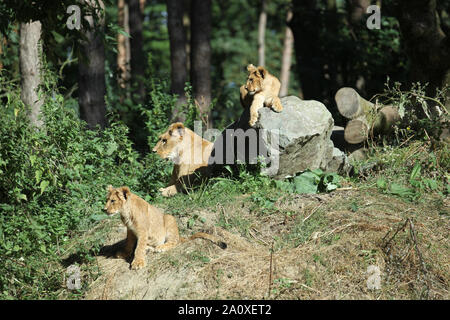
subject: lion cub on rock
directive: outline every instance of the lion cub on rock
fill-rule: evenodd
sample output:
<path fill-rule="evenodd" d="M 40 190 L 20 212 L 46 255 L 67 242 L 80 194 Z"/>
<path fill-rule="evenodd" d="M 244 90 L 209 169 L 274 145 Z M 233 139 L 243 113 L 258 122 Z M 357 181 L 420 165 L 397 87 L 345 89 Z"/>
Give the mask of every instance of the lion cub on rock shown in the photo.
<path fill-rule="evenodd" d="M 173 196 L 182 189 L 184 185 L 190 185 L 195 178 L 195 173 L 202 175 L 207 174 L 208 161 L 213 149 L 213 143 L 201 137 L 194 132 L 184 126 L 182 122 L 178 122 L 170 125 L 166 132 L 161 135 L 156 145 L 153 149 L 161 158 L 170 160 L 174 162 L 174 166 L 170 182 L 168 187 L 158 190 L 166 197 Z"/>
<path fill-rule="evenodd" d="M 227 248 L 227 244 L 208 234 L 199 232 L 194 234 L 188 239 L 180 238 L 176 220 L 173 216 L 165 214 L 159 209 L 151 205 L 138 196 L 132 193 L 128 187 L 113 188 L 112 186 L 108 186 L 107 202 L 104 209 L 110 215 L 120 213 L 122 221 L 127 228 L 127 236 L 125 246 L 122 250 L 116 253 L 116 257 L 125 258 L 130 257 L 137 241 L 136 248 L 134 252 L 134 258 L 131 264 L 132 269 L 140 269 L 146 265 L 145 253 L 148 248 L 154 252 L 162 252 L 173 248 L 182 242 L 199 238 L 209 240 L 223 249 Z"/>
<path fill-rule="evenodd" d="M 279 80 L 268 72 L 264 67 L 260 66 L 256 68 L 253 64 L 247 66 L 248 73 L 249 72 L 246 84 L 240 87 L 240 100 L 243 107 L 246 108 L 250 107 L 250 115 L 249 124 L 252 128 L 256 123 L 258 119 L 258 110 L 265 106 L 270 107 L 277 112 L 281 112 L 283 108 L 279 97 L 278 97 L 281 85 Z"/>

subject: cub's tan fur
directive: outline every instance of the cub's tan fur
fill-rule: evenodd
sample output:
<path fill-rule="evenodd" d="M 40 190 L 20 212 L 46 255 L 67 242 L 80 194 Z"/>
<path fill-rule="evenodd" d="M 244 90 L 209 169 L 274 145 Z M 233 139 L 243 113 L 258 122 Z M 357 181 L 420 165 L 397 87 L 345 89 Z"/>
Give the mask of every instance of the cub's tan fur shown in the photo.
<path fill-rule="evenodd" d="M 188 239 L 180 238 L 176 220 L 173 216 L 165 214 L 159 209 L 151 205 L 138 196 L 132 193 L 128 187 L 113 188 L 112 186 L 108 186 L 107 202 L 104 208 L 109 215 L 120 213 L 122 221 L 127 228 L 127 236 L 125 246 L 122 250 L 116 253 L 116 257 L 126 258 L 130 257 L 137 241 L 133 262 L 131 264 L 132 269 L 140 269 L 146 265 L 145 253 L 147 249 L 156 252 L 162 252 L 170 249 L 185 241 L 200 238 L 207 239 L 218 245 L 223 249 L 227 247 L 226 243 L 220 241 L 214 236 L 200 232 L 193 235 Z"/>
<path fill-rule="evenodd" d="M 252 63 L 246 67 L 249 73 L 246 84 L 240 87 L 240 100 L 243 107 L 246 108 L 250 107 L 250 114 L 249 125 L 253 127 L 258 119 L 258 110 L 265 106 L 270 107 L 277 112 L 281 112 L 283 108 L 279 97 L 278 97 L 281 85 L 279 80 L 271 74 L 262 66 L 256 67 Z"/>
<path fill-rule="evenodd" d="M 172 196 L 182 190 L 183 186 L 191 184 L 195 177 L 196 173 L 203 175 L 207 172 L 208 160 L 211 154 L 213 147 L 213 143 L 204 139 L 186 127 L 181 122 L 177 122 L 170 125 L 166 132 L 161 135 L 156 145 L 153 149 L 161 158 L 170 160 L 174 163 L 174 167 L 168 187 L 159 189 L 163 196 Z"/>

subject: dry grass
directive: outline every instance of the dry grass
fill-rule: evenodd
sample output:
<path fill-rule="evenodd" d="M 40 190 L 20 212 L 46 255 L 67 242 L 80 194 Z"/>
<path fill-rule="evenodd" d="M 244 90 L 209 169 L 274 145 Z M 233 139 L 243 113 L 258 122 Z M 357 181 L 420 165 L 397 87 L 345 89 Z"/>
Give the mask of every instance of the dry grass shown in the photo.
<path fill-rule="evenodd" d="M 232 202 L 192 212 L 203 220 L 202 228 L 223 238 L 228 244 L 226 251 L 200 239 L 180 245 L 171 251 L 160 254 L 148 253 L 148 267 L 143 270 L 135 271 L 129 270 L 129 263 L 122 260 L 96 257 L 102 274 L 90 287 L 86 299 L 416 299 L 420 298 L 437 299 L 449 299 L 450 262 L 448 215 L 439 215 L 443 210 L 448 212 L 448 207 L 430 207 L 428 202 L 413 205 L 395 197 L 381 194 L 375 190 L 357 191 L 349 190 L 314 196 L 286 195 L 275 201 L 271 214 L 255 211 L 247 195 Z M 377 290 L 368 290 L 367 283 L 369 276 L 366 269 L 372 264 L 381 270 L 381 288 Z M 125 231 L 117 221 L 117 228 L 113 228 L 108 243 L 114 244 L 125 236 Z M 183 216 L 178 219 L 183 234 L 188 234 L 200 228 L 199 222 L 194 225 L 194 230 L 183 229 L 189 217 Z"/>

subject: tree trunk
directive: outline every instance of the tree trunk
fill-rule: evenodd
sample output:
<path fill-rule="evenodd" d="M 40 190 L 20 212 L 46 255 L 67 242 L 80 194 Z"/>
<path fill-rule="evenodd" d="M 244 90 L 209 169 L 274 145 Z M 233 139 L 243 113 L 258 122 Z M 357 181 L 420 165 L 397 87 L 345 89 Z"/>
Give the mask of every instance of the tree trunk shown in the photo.
<path fill-rule="evenodd" d="M 190 16 L 191 4 L 191 0 L 183 0 L 184 11 L 183 18 L 183 26 L 186 33 L 186 61 L 187 75 L 190 75 L 191 65 L 190 57 L 191 53 L 191 20 Z"/>
<path fill-rule="evenodd" d="M 140 0 L 127 0 L 129 14 L 130 42 L 130 48 L 131 60 L 130 64 L 131 70 L 131 83 L 133 95 L 133 101 L 138 104 L 144 102 L 145 98 L 145 87 L 144 83 L 146 64 L 145 57 L 143 49 L 142 23 L 143 17 L 140 6 Z"/>
<path fill-rule="evenodd" d="M 198 104 L 202 118 L 206 118 L 208 128 L 212 127 L 212 120 L 210 108 L 211 100 L 211 48 L 210 44 L 211 28 L 211 0 L 192 0 L 191 7 L 191 79 L 194 90 L 194 96 Z"/>
<path fill-rule="evenodd" d="M 392 13 L 396 16 L 399 21 L 402 36 L 411 65 L 410 70 L 409 78 L 411 82 L 429 83 L 427 94 L 431 96 L 435 96 L 435 90 L 445 85 L 447 75 L 450 70 L 450 34 L 445 34 L 439 22 L 436 6 L 436 0 L 411 0 L 409 1 L 397 1 Z"/>
<path fill-rule="evenodd" d="M 447 112 L 450 112 L 450 88 L 447 92 L 446 103 L 445 105 Z M 450 70 L 448 70 L 446 75 L 444 85 L 446 85 L 449 89 L 450 87 Z"/>
<path fill-rule="evenodd" d="M 167 5 L 168 19 L 167 20 L 170 44 L 171 74 L 171 93 L 178 95 L 177 103 L 172 115 L 172 121 L 176 122 L 179 121 L 183 122 L 185 120 L 185 116 L 181 112 L 181 107 L 187 103 L 187 101 L 184 90 L 188 77 L 186 61 L 187 61 L 186 46 L 186 33 L 183 24 L 183 3 L 178 0 L 166 0 Z"/>
<path fill-rule="evenodd" d="M 85 0 L 86 4 L 96 9 L 99 18 L 95 19 L 90 15 L 84 17 L 91 27 L 91 30 L 82 30 L 86 38 L 86 41 L 82 40 L 80 44 L 80 51 L 78 67 L 79 75 L 78 79 L 79 93 L 79 99 L 80 117 L 87 122 L 90 129 L 94 129 L 98 124 L 102 129 L 107 125 L 106 115 L 106 107 L 104 97 L 106 93 L 105 74 L 105 54 L 102 36 L 102 30 L 104 27 L 104 20 L 100 16 L 104 8 L 102 1 L 98 1 L 101 7 L 96 7 L 97 0 Z"/>
<path fill-rule="evenodd" d="M 261 66 L 265 66 L 265 33 L 267 21 L 266 2 L 266 0 L 261 0 L 261 11 L 259 16 L 258 31 L 258 65 Z"/>
<path fill-rule="evenodd" d="M 43 124 L 39 117 L 41 107 L 43 103 L 43 100 L 38 98 L 38 88 L 41 82 L 40 72 L 41 64 L 39 54 L 43 52 L 39 45 L 39 42 L 41 34 L 41 25 L 40 20 L 28 23 L 21 23 L 20 28 L 20 57 L 21 83 L 21 98 L 25 105 L 30 108 L 30 112 L 29 117 L 32 124 L 40 128 Z"/>
<path fill-rule="evenodd" d="M 336 0 L 327 0 L 327 10 L 331 11 L 335 11 L 336 9 Z"/>
<path fill-rule="evenodd" d="M 129 91 L 130 70 L 130 39 L 123 34 L 119 33 L 117 42 L 118 42 L 117 46 L 118 48 L 117 61 L 119 77 L 118 81 L 120 88 L 125 89 L 125 93 Z M 118 24 L 128 35 L 130 31 L 129 28 L 129 17 L 128 6 L 125 2 L 125 0 L 118 0 Z M 123 102 L 124 97 L 121 97 L 121 101 Z"/>
<path fill-rule="evenodd" d="M 3 35 L 0 35 L 0 56 L 3 55 L 3 46 L 5 45 L 5 41 Z M 3 68 L 3 63 L 0 59 L 0 72 Z"/>
<path fill-rule="evenodd" d="M 141 13 L 144 14 L 145 4 L 146 4 L 146 0 L 140 0 L 139 3 Z"/>
<path fill-rule="evenodd" d="M 293 10 L 293 17 L 290 24 L 294 37 L 294 41 L 297 72 L 299 76 L 302 88 L 303 95 L 305 100 L 321 100 L 324 96 L 323 80 L 324 76 L 323 60 L 322 56 L 320 39 L 319 35 L 320 29 L 315 21 L 320 21 L 320 13 L 317 7 L 317 0 L 293 0 L 292 4 Z"/>
<path fill-rule="evenodd" d="M 288 94 L 289 84 L 290 72 L 292 55 L 293 47 L 293 43 L 294 41 L 292 31 L 288 25 L 292 17 L 292 10 L 288 10 L 286 22 L 288 23 L 286 26 L 284 42 L 284 46 L 282 60 L 282 64 L 280 78 L 281 85 L 280 92 L 280 97 L 284 97 Z"/>
<path fill-rule="evenodd" d="M 366 13 L 367 9 L 370 5 L 371 1 L 369 0 L 350 0 L 350 21 L 354 24 L 358 23 L 364 16 Z"/>

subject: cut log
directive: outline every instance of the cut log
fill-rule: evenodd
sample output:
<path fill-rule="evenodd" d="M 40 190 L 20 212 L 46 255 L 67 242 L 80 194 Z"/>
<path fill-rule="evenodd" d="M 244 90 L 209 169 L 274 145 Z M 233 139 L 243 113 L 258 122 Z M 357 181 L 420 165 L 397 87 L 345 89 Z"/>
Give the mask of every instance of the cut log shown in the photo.
<path fill-rule="evenodd" d="M 378 112 L 373 125 L 374 134 L 378 133 L 379 134 L 386 134 L 384 135 L 391 133 L 393 126 L 396 122 L 400 120 L 400 117 L 397 109 L 393 107 L 389 106 L 385 106 Z"/>
<path fill-rule="evenodd" d="M 352 120 L 357 118 L 363 115 L 367 115 L 374 111 L 374 104 L 364 99 L 352 88 L 345 87 L 338 90 L 335 96 L 335 100 L 337 104 L 338 109 L 341 115 L 348 119 Z"/>
<path fill-rule="evenodd" d="M 400 118 L 398 113 L 396 109 L 390 106 L 384 106 L 378 113 L 373 121 L 367 120 L 367 117 L 361 116 L 357 119 L 350 120 L 347 124 L 344 133 L 344 138 L 348 143 L 355 144 L 361 143 L 367 140 L 370 134 L 372 137 L 377 134 L 387 135 L 391 133 L 394 125 Z"/>
<path fill-rule="evenodd" d="M 368 136 L 369 128 L 367 122 L 362 119 L 355 119 L 348 122 L 344 132 L 344 138 L 348 143 L 353 144 L 357 144 L 367 140 Z"/>
<path fill-rule="evenodd" d="M 378 110 L 374 104 L 364 99 L 352 88 L 345 87 L 340 89 L 335 96 L 336 103 L 340 114 L 350 120 L 347 124 L 344 133 L 344 138 L 348 143 L 355 144 L 364 142 L 370 135 L 381 134 L 386 135 L 391 133 L 393 126 L 400 118 L 397 109 L 391 106 L 385 106 Z"/>

